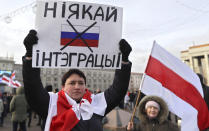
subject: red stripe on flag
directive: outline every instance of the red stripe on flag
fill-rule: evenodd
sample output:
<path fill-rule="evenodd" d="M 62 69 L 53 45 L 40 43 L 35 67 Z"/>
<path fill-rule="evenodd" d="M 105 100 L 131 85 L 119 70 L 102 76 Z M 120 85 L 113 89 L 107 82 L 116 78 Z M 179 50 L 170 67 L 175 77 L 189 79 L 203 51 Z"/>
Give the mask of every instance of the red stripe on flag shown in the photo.
<path fill-rule="evenodd" d="M 145 73 L 154 79 L 158 81 L 162 84 L 162 86 L 166 88 L 172 92 L 177 96 L 191 105 L 198 111 L 198 126 L 200 130 L 202 130 L 208 127 L 209 127 L 209 112 L 206 104 L 204 100 L 197 89 L 190 83 L 185 80 L 173 71 L 156 59 L 154 57 L 150 56 L 147 67 Z"/>
<path fill-rule="evenodd" d="M 5 77 L 3 75 L 2 80 L 8 82 L 8 84 L 10 80 L 9 80 Z"/>
<path fill-rule="evenodd" d="M 17 83 L 15 82 L 17 81 L 12 81 L 11 79 L 11 85 L 14 87 L 19 87 L 21 86 Z"/>
<path fill-rule="evenodd" d="M 73 41 L 69 46 L 86 46 L 86 45 L 81 39 L 77 39 Z M 85 40 L 89 47 L 98 47 L 98 40 L 86 40 L 85 38 Z M 61 40 L 61 45 L 65 45 L 73 39 L 69 39 L 63 38 Z"/>

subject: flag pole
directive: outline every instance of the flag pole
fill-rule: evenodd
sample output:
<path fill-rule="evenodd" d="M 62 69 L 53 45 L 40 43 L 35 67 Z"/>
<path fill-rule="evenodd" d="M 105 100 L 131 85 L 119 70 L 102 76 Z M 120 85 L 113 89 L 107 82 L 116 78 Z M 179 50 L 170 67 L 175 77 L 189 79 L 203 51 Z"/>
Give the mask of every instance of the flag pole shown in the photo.
<path fill-rule="evenodd" d="M 142 77 L 142 79 L 139 90 L 137 97 L 136 103 L 134 109 L 133 114 L 132 112 L 132 116 L 130 121 L 132 124 L 133 120 L 133 119 L 135 115 L 136 109 L 138 105 L 139 100 L 141 92 L 141 89 L 144 81 L 145 73 L 144 73 Z M 155 39 L 153 42 L 152 50 L 151 48 L 151 54 L 152 54 L 154 46 L 156 43 Z M 147 64 L 149 60 L 150 59 L 148 59 Z M 145 68 L 145 70 L 146 70 L 146 69 Z"/>
<path fill-rule="evenodd" d="M 133 121 L 133 119 L 135 115 L 136 109 L 138 105 L 139 97 L 140 99 L 141 90 L 143 83 L 145 75 L 144 73 L 142 77 L 142 82 L 141 82 L 139 90 L 136 101 L 134 109 L 132 115 L 130 122 L 132 123 Z"/>

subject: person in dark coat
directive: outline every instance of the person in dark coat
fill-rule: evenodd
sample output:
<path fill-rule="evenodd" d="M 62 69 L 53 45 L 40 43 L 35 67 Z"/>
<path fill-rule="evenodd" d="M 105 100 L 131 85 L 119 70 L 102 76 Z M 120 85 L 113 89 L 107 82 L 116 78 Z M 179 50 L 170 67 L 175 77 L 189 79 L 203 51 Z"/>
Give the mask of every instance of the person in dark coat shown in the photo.
<path fill-rule="evenodd" d="M 200 80 L 202 86 L 204 97 L 204 99 L 207 105 L 209 111 L 209 87 L 204 84 L 204 79 L 202 75 L 198 73 L 197 74 Z M 203 131 L 209 131 L 209 126 L 208 128 Z"/>
<path fill-rule="evenodd" d="M 0 120 L 1 124 L 0 122 L 1 126 L 3 126 L 4 122 L 4 118 L 6 117 L 8 112 L 7 113 L 9 105 L 7 97 L 7 92 L 4 92 L 2 95 L 3 107 L 4 105 L 3 111 L 1 117 L 1 122 Z"/>
<path fill-rule="evenodd" d="M 167 120 L 168 114 L 169 112 L 168 107 L 165 101 L 161 98 L 157 96 L 146 96 L 140 101 L 139 106 L 139 118 L 140 122 L 136 125 L 132 124 L 134 123 L 129 122 L 127 129 L 129 131 L 180 131 L 180 129 L 178 127 L 178 126 Z"/>
<path fill-rule="evenodd" d="M 130 105 L 130 109 L 133 110 L 134 106 L 134 100 L 136 96 L 136 92 L 135 94 L 133 90 L 131 93 L 130 91 L 129 97 L 130 97 L 129 101 Z"/>
<path fill-rule="evenodd" d="M 204 99 L 207 105 L 209 111 L 209 87 L 205 85 L 203 80 L 204 80 L 202 75 L 198 73 L 199 74 L 197 74 L 200 80 L 202 87 L 204 95 Z"/>
<path fill-rule="evenodd" d="M 40 76 L 40 68 L 32 68 L 32 46 L 37 43 L 38 39 L 36 30 L 31 30 L 24 40 L 24 44 L 26 48 L 26 53 L 23 59 L 23 80 L 25 88 L 25 92 L 27 100 L 33 110 L 37 112 L 38 114 L 44 118 L 47 118 L 45 129 L 45 131 L 53 130 L 54 131 L 63 131 L 67 130 L 76 131 L 103 131 L 102 122 L 103 117 L 118 105 L 125 95 L 127 91 L 129 84 L 131 68 L 131 63 L 128 59 L 129 54 L 132 50 L 131 46 L 123 39 L 119 43 L 120 50 L 122 54 L 122 62 L 121 69 L 116 69 L 113 84 L 107 89 L 105 91 L 95 95 L 90 93 L 86 88 L 86 78 L 83 72 L 77 69 L 71 69 L 63 76 L 62 81 L 62 89 L 57 93 L 48 93 L 43 87 Z"/>

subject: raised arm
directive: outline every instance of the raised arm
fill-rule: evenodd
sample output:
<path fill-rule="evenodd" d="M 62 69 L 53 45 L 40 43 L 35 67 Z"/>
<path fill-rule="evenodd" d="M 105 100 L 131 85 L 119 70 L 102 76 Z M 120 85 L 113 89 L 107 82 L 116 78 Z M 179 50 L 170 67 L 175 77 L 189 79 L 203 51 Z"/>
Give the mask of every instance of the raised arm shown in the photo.
<path fill-rule="evenodd" d="M 124 97 L 127 91 L 129 84 L 131 69 L 131 62 L 128 61 L 128 57 L 130 53 L 132 50 L 131 46 L 123 39 L 122 39 L 119 44 L 121 53 L 122 53 L 122 65 L 121 69 L 117 69 L 115 72 L 115 76 L 113 82 L 113 83 L 110 88 L 106 89 L 104 93 L 107 104 L 107 106 L 105 114 L 109 113 L 112 109 L 116 107 Z"/>
<path fill-rule="evenodd" d="M 26 48 L 26 54 L 27 55 L 23 56 L 23 80 L 25 92 L 25 95 L 28 103 L 30 107 L 42 117 L 45 118 L 47 117 L 48 111 L 49 100 L 50 98 L 48 93 L 43 87 L 40 76 L 40 69 L 38 68 L 32 68 L 32 46 L 35 44 L 37 44 L 38 39 L 36 35 L 37 34 L 35 30 L 30 30 L 29 34 L 26 37 L 24 41 L 24 44 Z"/>

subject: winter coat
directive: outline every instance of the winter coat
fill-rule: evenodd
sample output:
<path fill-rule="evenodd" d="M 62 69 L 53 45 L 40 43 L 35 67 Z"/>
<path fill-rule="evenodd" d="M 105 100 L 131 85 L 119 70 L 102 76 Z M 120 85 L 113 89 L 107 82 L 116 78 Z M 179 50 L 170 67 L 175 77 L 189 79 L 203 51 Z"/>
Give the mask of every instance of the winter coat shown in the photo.
<path fill-rule="evenodd" d="M 164 100 L 159 97 L 155 96 L 146 96 L 140 101 L 139 106 L 139 117 L 140 121 L 138 125 L 135 126 L 135 131 L 179 131 L 179 130 L 178 126 L 174 124 L 167 120 L 167 119 L 169 112 L 168 107 Z M 154 120 L 149 120 L 146 114 L 145 109 L 145 105 L 147 101 L 149 101 L 152 100 L 156 102 L 160 105 L 160 110 L 158 115 L 156 119 Z"/>
<path fill-rule="evenodd" d="M 207 105 L 209 111 L 209 87 L 205 85 L 202 85 L 204 95 L 204 99 Z"/>
<path fill-rule="evenodd" d="M 17 90 L 17 94 L 12 98 L 10 105 L 10 110 L 12 113 L 12 121 L 18 122 L 22 122 L 22 121 L 26 120 L 27 116 L 27 104 L 26 99 L 24 93 L 24 89 L 23 87 L 19 87 Z"/>
<path fill-rule="evenodd" d="M 71 131 L 102 131 L 103 129 L 102 124 L 102 120 L 107 113 L 108 113 L 117 106 L 124 97 L 127 91 L 129 83 L 130 77 L 131 67 L 131 63 L 127 64 L 122 64 L 122 65 L 121 69 L 116 69 L 114 78 L 113 83 L 108 89 L 104 91 L 104 95 L 106 102 L 107 106 L 105 110 L 105 112 L 103 116 L 94 113 L 92 117 L 88 120 L 84 120 L 80 119 L 80 121 L 75 125 Z M 26 98 L 31 108 L 41 116 L 41 117 L 46 118 L 48 114 L 49 104 L 51 100 L 49 100 L 53 97 L 50 97 L 48 93 L 43 87 L 40 76 L 40 69 L 38 68 L 32 68 L 32 62 L 28 60 L 25 60 L 23 56 L 23 80 L 25 88 L 25 92 Z"/>
<path fill-rule="evenodd" d="M 209 111 L 209 87 L 204 84 L 203 79 L 204 79 L 202 75 L 198 73 L 197 74 L 200 80 L 202 86 L 204 97 L 204 99 L 207 105 Z M 208 126 L 208 128 L 209 128 L 209 127 Z"/>

